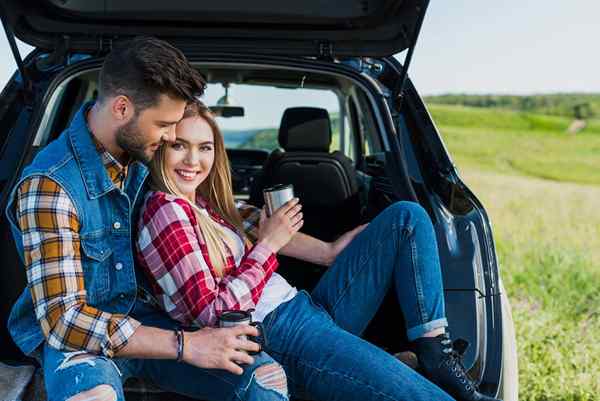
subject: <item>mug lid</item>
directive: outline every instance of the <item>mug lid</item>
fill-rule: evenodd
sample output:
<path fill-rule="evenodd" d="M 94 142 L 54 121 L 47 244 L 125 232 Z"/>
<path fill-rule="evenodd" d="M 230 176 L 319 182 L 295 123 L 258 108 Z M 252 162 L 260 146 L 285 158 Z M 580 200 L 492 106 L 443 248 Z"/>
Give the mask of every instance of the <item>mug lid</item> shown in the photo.
<path fill-rule="evenodd" d="M 250 311 L 229 310 L 231 311 L 223 311 L 219 318 L 221 321 L 234 322 L 243 321 L 249 319 L 251 319 L 251 315 Z"/>
<path fill-rule="evenodd" d="M 269 192 L 278 191 L 290 188 L 293 189 L 293 185 L 291 184 L 276 184 L 276 185 L 263 189 L 263 192 Z"/>

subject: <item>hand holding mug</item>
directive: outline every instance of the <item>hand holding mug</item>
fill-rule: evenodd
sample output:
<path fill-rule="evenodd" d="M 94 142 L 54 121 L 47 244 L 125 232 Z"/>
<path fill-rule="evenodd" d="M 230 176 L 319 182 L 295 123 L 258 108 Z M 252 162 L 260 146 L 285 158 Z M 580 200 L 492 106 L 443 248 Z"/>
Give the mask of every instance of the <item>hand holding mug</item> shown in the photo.
<path fill-rule="evenodd" d="M 302 207 L 299 202 L 299 198 L 293 198 L 278 209 L 268 218 L 264 207 L 261 212 L 261 216 L 259 224 L 258 242 L 263 244 L 270 248 L 272 252 L 276 253 L 289 242 L 295 233 L 299 231 L 303 224 L 303 215 L 301 211 Z"/>

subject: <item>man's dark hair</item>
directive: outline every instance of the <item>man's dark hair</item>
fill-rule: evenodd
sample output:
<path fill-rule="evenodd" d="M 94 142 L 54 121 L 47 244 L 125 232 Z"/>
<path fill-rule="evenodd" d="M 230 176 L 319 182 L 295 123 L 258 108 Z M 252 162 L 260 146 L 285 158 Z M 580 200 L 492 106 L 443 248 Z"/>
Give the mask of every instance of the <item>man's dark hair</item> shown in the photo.
<path fill-rule="evenodd" d="M 137 37 L 118 43 L 107 56 L 100 71 L 98 99 L 100 103 L 110 96 L 126 95 L 133 103 L 137 112 L 158 104 L 160 95 L 165 94 L 171 97 L 193 102 L 195 98 L 202 95 L 206 86 L 206 82 L 198 71 L 191 66 L 181 51 L 164 41 L 151 37 Z"/>

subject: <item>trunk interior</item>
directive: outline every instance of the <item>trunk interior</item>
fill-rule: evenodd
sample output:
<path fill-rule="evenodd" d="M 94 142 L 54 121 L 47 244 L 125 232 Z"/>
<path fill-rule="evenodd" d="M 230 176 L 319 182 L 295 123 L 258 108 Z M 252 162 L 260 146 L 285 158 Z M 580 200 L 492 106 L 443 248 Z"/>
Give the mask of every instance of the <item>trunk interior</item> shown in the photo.
<path fill-rule="evenodd" d="M 333 99 L 328 114 L 332 138 L 326 149 L 296 149 L 285 143 L 289 149 L 282 150 L 281 132 L 284 121 L 271 120 L 267 128 L 255 133 L 256 128 L 240 129 L 222 117 L 224 135 L 231 166 L 234 193 L 236 197 L 258 207 L 263 205 L 262 188 L 280 183 L 287 183 L 286 178 L 292 177 L 296 194 L 304 202 L 305 226 L 302 231 L 328 242 L 359 224 L 369 221 L 391 203 L 401 200 L 393 189 L 389 163 L 384 150 L 385 139 L 372 111 L 371 95 L 362 82 L 355 81 L 341 74 L 291 66 L 280 66 L 204 63 L 197 66 L 208 78 L 209 90 L 218 91 L 220 86 L 229 85 L 232 91 L 272 89 L 277 99 L 279 91 L 293 92 L 302 100 L 303 91 L 325 93 Z M 90 61 L 89 67 L 73 73 L 66 79 L 51 86 L 45 107 L 45 116 L 41 120 L 27 163 L 32 160 L 36 152 L 64 129 L 83 102 L 94 99 L 96 95 L 98 64 Z M 6 330 L 5 324 L 10 308 L 26 283 L 24 270 L 16 252 L 6 220 L 2 214 L 0 253 L 7 268 L 0 286 L 3 300 L 0 309 L 3 324 L 0 333 L 0 343 L 9 345 L 0 349 L 0 360 L 22 360 Z M 385 298 L 383 305 L 365 332 L 364 338 L 392 353 L 406 350 L 408 346 L 402 313 L 394 295 L 391 291 Z M 281 257 L 279 272 L 297 288 L 311 290 L 327 268 L 291 258 Z M 457 289 L 446 292 L 450 320 L 459 320 L 466 307 L 472 317 L 477 315 L 478 294 L 469 289 L 462 292 L 460 284 Z M 472 341 L 477 339 L 480 329 L 475 321 L 463 333 Z M 161 399 L 158 393 L 150 396 L 136 391 L 133 384 L 130 399 Z M 308 96 L 305 104 L 297 100 L 287 108 L 312 107 L 312 97 Z M 475 364 L 475 352 L 467 363 Z M 229 143 L 227 138 L 236 138 L 236 144 Z M 336 191 L 330 188 L 339 186 L 343 189 Z M 437 218 L 428 207 L 433 219 Z M 254 113 L 248 104 L 247 109 Z"/>

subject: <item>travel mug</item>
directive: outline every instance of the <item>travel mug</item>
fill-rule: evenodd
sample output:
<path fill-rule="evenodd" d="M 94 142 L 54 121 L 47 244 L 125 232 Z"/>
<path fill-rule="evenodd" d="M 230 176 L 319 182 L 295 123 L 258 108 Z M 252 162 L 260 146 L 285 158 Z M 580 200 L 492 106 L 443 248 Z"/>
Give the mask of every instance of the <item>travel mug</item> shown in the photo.
<path fill-rule="evenodd" d="M 263 192 L 266 208 L 266 212 L 269 217 L 278 209 L 290 200 L 294 198 L 294 192 L 292 184 L 279 184 L 265 189 L 264 188 Z"/>
<path fill-rule="evenodd" d="M 248 352 L 248 354 L 253 355 L 257 354 L 262 350 L 263 350 L 266 344 L 266 338 L 262 324 L 259 322 L 253 322 L 251 315 L 252 310 L 247 311 L 231 310 L 229 311 L 224 311 L 219 318 L 219 327 L 223 328 L 234 327 L 240 325 L 249 325 L 257 327 L 259 334 L 258 336 L 239 336 L 242 338 L 258 343 L 260 346 L 260 350 L 256 352 Z"/>

